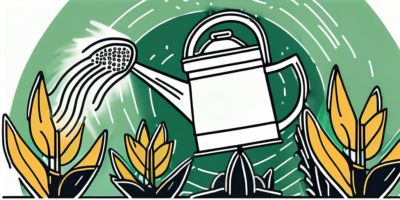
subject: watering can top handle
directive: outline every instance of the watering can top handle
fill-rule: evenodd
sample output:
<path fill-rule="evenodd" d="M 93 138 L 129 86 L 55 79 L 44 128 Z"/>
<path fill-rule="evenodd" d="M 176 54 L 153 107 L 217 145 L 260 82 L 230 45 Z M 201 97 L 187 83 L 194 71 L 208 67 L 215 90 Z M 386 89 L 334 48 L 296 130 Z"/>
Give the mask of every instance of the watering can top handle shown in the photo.
<path fill-rule="evenodd" d="M 256 35 L 260 48 L 262 60 L 264 64 L 270 63 L 270 59 L 267 38 L 263 28 L 258 22 L 249 15 L 241 12 L 235 11 L 225 11 L 212 15 L 201 21 L 193 28 L 186 39 L 183 51 L 183 59 L 194 56 L 196 45 L 203 33 L 213 26 L 221 23 L 230 22 L 235 22 L 240 23 L 246 26 L 251 29 L 254 34 Z"/>

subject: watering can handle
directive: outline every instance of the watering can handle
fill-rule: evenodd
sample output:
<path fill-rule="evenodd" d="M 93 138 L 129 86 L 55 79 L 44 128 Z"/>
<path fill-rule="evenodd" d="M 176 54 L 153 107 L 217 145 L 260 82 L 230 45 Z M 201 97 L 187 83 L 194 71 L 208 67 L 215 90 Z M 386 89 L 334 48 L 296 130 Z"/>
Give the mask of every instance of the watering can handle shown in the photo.
<path fill-rule="evenodd" d="M 280 131 L 281 131 L 291 124 L 296 118 L 300 113 L 302 109 L 307 96 L 309 85 L 307 77 L 302 64 L 299 59 L 297 54 L 294 55 L 278 63 L 274 63 L 273 65 L 265 67 L 265 72 L 268 73 L 276 72 L 281 70 L 292 65 L 293 65 L 295 73 L 300 84 L 300 90 L 299 94 L 300 98 L 298 98 L 296 107 L 293 109 L 291 113 L 278 123 L 278 127 Z"/>
<path fill-rule="evenodd" d="M 251 16 L 247 14 L 241 12 L 233 11 L 224 11 L 226 12 L 221 12 L 210 16 L 199 23 L 193 28 L 186 39 L 183 51 L 183 59 L 191 57 L 195 54 L 195 48 L 200 38 L 203 34 L 205 32 L 215 25 L 228 22 L 235 22 L 240 23 L 246 26 L 251 29 L 254 34 L 255 34 L 260 47 L 261 55 L 263 64 L 267 64 L 270 63 L 270 57 L 267 38 L 264 30 L 260 24 Z"/>

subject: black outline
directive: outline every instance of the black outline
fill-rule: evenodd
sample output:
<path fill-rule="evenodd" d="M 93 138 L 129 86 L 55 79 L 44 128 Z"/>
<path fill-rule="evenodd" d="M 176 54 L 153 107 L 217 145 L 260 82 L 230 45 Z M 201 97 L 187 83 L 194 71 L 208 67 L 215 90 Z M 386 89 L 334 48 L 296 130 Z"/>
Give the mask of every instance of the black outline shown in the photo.
<path fill-rule="evenodd" d="M 81 136 L 79 144 L 78 149 L 76 152 L 76 153 L 72 159 L 68 162 L 64 164 L 61 164 L 61 158 L 63 155 L 68 149 L 73 142 L 79 134 L 79 133 L 82 129 L 82 133 L 81 134 L 83 135 L 84 130 L 85 126 L 85 123 L 86 117 L 84 117 L 81 127 L 78 131 L 78 132 L 68 145 L 67 145 L 62 153 L 60 150 L 60 164 L 63 165 L 68 165 L 70 163 L 77 157 L 78 153 L 79 152 L 81 147 L 82 141 L 83 136 L 82 136 Z"/>
<path fill-rule="evenodd" d="M 71 103 L 76 103 L 79 98 L 80 92 L 85 85 L 93 76 L 94 75 L 90 76 L 89 75 L 90 74 L 97 69 L 100 65 L 100 64 L 93 67 L 92 67 L 86 72 L 83 75 L 73 86 L 67 100 L 64 111 L 62 111 L 61 115 L 57 121 L 58 124 L 67 112 L 67 110 L 71 101 L 71 99 L 76 90 L 78 86 L 80 86 L 78 91 L 79 91 L 75 100 L 76 101 Z M 56 117 L 61 108 L 65 93 L 68 88 L 68 85 L 67 87 L 64 91 L 60 100 L 61 100 L 59 107 L 58 105 L 58 109 L 55 115 Z M 103 70 L 104 70 L 104 68 L 100 68 L 100 70 L 98 70 L 94 73 L 96 74 Z M 74 75 L 79 75 L 84 72 L 82 71 L 83 72 L 79 72 L 76 74 Z M 93 65 L 94 64 L 92 63 L 88 65 L 89 67 Z M 71 104 L 75 106 L 73 107 L 76 108 L 76 106 L 75 104 Z M 73 79 L 70 79 L 71 83 Z M 83 81 L 83 82 L 81 85 L 80 83 Z M 89 80 L 88 77 L 88 75 L 89 76 Z"/>
<path fill-rule="evenodd" d="M 26 165 L 34 176 L 35 178 L 38 182 L 43 191 L 49 196 L 38 179 L 36 175 L 31 168 L 26 162 L 26 161 L 22 155 L 17 141 L 16 140 L 15 136 L 14 137 L 14 141 L 18 150 L 19 154 Z M 9 125 L 12 131 L 15 131 L 15 133 L 10 133 L 16 135 L 15 134 L 19 135 L 19 134 L 12 122 L 5 113 L 3 116 L 3 126 L 7 127 L 7 123 Z M 21 137 L 20 136 L 22 144 L 26 146 L 30 152 L 37 160 L 41 165 L 45 171 L 47 176 L 48 176 L 48 171 L 46 170 L 47 168 L 36 155 L 37 154 L 32 153 L 31 149 L 29 147 Z M 11 162 L 13 166 L 19 174 L 20 178 L 21 178 L 28 184 L 29 188 L 33 188 L 32 187 L 21 172 L 16 166 L 10 157 Z M 4 140 L 7 144 L 7 131 L 6 130 L 3 134 L 3 142 Z M 37 197 L 41 197 L 40 196 L 34 189 L 32 189 L 35 193 Z M 9 150 L 9 146 L 7 145 L 7 152 L 11 152 Z M 8 157 L 8 155 L 5 156 Z"/>
<path fill-rule="evenodd" d="M 105 71 L 107 72 L 105 72 L 96 78 L 95 81 L 92 82 L 90 86 L 89 84 L 90 89 L 92 87 L 94 83 L 108 73 L 110 72 Z M 80 108 L 80 111 L 78 115 L 78 119 L 77 117 L 78 120 L 76 120 L 74 125 L 72 126 L 74 127 L 76 126 L 79 120 L 79 119 L 82 115 L 83 111 L 83 106 L 81 110 Z M 83 102 L 85 102 L 87 97 L 87 93 L 89 92 L 89 88 L 86 92 L 85 96 L 84 97 Z M 75 129 L 71 129 L 67 134 L 68 135 Z M 65 126 L 62 130 L 63 130 L 67 127 Z M 74 111 L 75 113 L 75 110 Z"/>

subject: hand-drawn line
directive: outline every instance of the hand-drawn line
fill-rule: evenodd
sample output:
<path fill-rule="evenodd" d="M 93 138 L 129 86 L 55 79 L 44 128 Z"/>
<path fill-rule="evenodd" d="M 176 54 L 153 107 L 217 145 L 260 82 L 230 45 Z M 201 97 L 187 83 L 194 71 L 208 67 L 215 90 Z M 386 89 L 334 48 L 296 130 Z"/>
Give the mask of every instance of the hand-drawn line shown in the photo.
<path fill-rule="evenodd" d="M 275 171 L 291 160 L 293 157 L 289 157 L 289 158 L 276 167 L 275 167 L 274 171 Z M 283 191 L 283 190 L 282 189 L 282 191 Z"/>
<path fill-rule="evenodd" d="M 340 43 L 339 42 L 328 26 L 326 24 L 314 10 L 305 3 L 304 2 L 305 7 L 306 7 L 315 15 L 325 28 L 326 29 L 327 29 L 329 33 L 333 38 L 338 46 L 340 46 Z M 330 41 L 331 41 L 330 37 L 326 34 L 326 35 Z M 336 47 L 335 48 L 336 50 Z"/>
<path fill-rule="evenodd" d="M 163 21 L 151 28 L 147 31 L 135 41 L 135 45 L 136 44 L 146 35 L 151 31 L 161 25 L 169 21 L 178 17 L 195 13 L 204 12 L 204 10 L 200 10 L 196 11 L 190 12 L 184 14 L 173 17 Z"/>
<path fill-rule="evenodd" d="M 253 164 L 253 166 L 256 166 L 265 162 L 276 156 L 276 154 L 271 155 L 270 157 L 268 157 L 265 159 Z"/>
<path fill-rule="evenodd" d="M 279 9 L 286 14 L 298 23 L 311 37 L 317 44 L 321 50 L 327 58 L 329 62 L 331 61 L 329 57 L 323 48 L 317 40 L 305 26 L 296 18 L 291 14 L 282 8 Z"/>
<path fill-rule="evenodd" d="M 337 47 L 330 37 L 323 28 L 319 25 L 318 26 L 320 29 L 328 39 L 331 43 L 336 50 L 337 48 Z"/>
<path fill-rule="evenodd" d="M 139 112 L 136 101 L 132 86 L 132 84 L 130 78 L 131 77 L 127 78 L 129 82 L 129 85 L 133 100 L 137 114 L 139 114 Z"/>
<path fill-rule="evenodd" d="M 295 40 L 307 53 L 309 56 L 310 54 L 306 48 L 305 49 L 304 45 L 301 45 L 303 44 L 299 42 L 293 35 L 280 25 L 273 21 L 265 17 L 263 18 L 277 26 L 283 30 Z"/>
<path fill-rule="evenodd" d="M 154 9 L 152 9 L 143 14 L 132 22 L 133 23 L 129 24 L 128 28 L 131 28 L 132 26 L 133 25 L 141 19 L 147 15 L 154 11 Z"/>
<path fill-rule="evenodd" d="M 150 58 L 149 60 L 152 60 L 156 55 L 154 53 Z"/>
<path fill-rule="evenodd" d="M 280 191 L 284 191 L 292 186 L 297 183 L 302 179 L 300 177 L 299 179 L 289 185 Z"/>
<path fill-rule="evenodd" d="M 121 87 L 121 82 L 118 82 L 118 89 L 120 94 L 121 102 L 123 102 L 123 95 Z"/>
<path fill-rule="evenodd" d="M 369 64 L 371 72 L 371 76 L 374 77 L 373 66 L 372 68 L 371 60 L 367 61 L 369 62 Z"/>
<path fill-rule="evenodd" d="M 127 14 L 132 10 L 138 6 L 146 1 L 147 0 L 143 0 L 139 2 L 133 6 L 125 12 L 113 22 L 110 26 L 111 29 L 119 20 L 120 20 Z"/>
<path fill-rule="evenodd" d="M 94 111 L 92 111 L 95 118 L 98 124 L 99 126 L 100 124 L 100 122 L 97 116 L 96 111 L 92 110 Z"/>
<path fill-rule="evenodd" d="M 128 115 L 125 108 L 123 108 L 124 112 L 129 123 L 132 129 L 134 134 L 136 135 L 136 132 L 133 126 L 129 116 Z"/>
<path fill-rule="evenodd" d="M 113 117 L 112 114 L 110 107 L 109 101 L 107 96 L 106 98 L 106 101 L 109 114 L 112 124 L 114 123 Z"/>
<path fill-rule="evenodd" d="M 151 88 L 149 88 L 149 95 L 152 109 L 154 117 L 156 117 L 156 115 L 153 103 L 152 97 Z"/>
<path fill-rule="evenodd" d="M 297 170 L 297 167 L 295 168 L 286 174 L 276 181 L 275 180 L 275 184 L 279 182 L 288 176 L 292 173 Z"/>
<path fill-rule="evenodd" d="M 299 3 L 294 0 L 291 0 L 292 2 L 298 6 L 299 6 Z"/>
<path fill-rule="evenodd" d="M 199 185 L 194 183 L 190 181 L 188 181 L 186 182 L 194 186 L 203 190 L 207 190 L 210 189 L 205 187 L 199 186 Z"/>
<path fill-rule="evenodd" d="M 197 168 L 198 170 L 205 173 L 210 174 L 215 176 L 219 174 L 215 172 L 213 172 L 199 168 Z"/>
<path fill-rule="evenodd" d="M 266 2 L 258 0 L 252 0 L 255 2 L 260 4 L 264 4 L 265 6 Z"/>
<path fill-rule="evenodd" d="M 283 84 L 285 84 L 285 81 L 281 73 L 282 72 L 278 72 L 279 75 L 281 79 Z"/>
<path fill-rule="evenodd" d="M 161 64 L 162 65 L 175 54 L 171 54 L 163 60 Z"/>
<path fill-rule="evenodd" d="M 352 53 L 354 58 L 356 58 L 356 55 L 354 51 L 353 50 L 353 49 L 350 44 L 347 40 L 343 34 L 342 37 L 348 46 Z"/>
<path fill-rule="evenodd" d="M 292 141 L 280 149 L 281 152 L 283 150 L 292 144 L 294 142 Z"/>
<path fill-rule="evenodd" d="M 313 0 L 314 3 L 318 5 L 321 9 L 322 10 L 324 11 L 326 15 L 330 18 L 337 28 L 338 26 L 338 24 L 336 22 L 326 10 L 315 0 Z"/>
<path fill-rule="evenodd" d="M 318 67 L 316 65 L 316 68 L 320 77 L 320 78 L 323 88 L 324 93 L 326 89 L 325 88 L 324 82 L 322 76 Z"/>

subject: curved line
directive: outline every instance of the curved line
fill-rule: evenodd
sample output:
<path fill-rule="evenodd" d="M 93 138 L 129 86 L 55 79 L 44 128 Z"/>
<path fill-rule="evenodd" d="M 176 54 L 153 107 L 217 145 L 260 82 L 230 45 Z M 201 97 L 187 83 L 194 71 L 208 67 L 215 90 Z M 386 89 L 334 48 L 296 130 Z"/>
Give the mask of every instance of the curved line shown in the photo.
<path fill-rule="evenodd" d="M 331 157 L 330 155 L 324 147 L 323 148 L 323 149 L 326 154 L 334 165 L 335 165 L 336 169 L 338 169 L 338 170 L 339 172 L 342 177 L 343 178 L 344 178 L 347 183 L 350 184 L 346 179 L 342 173 L 341 170 L 339 170 L 340 169 Z M 323 144 L 322 140 L 321 142 L 321 137 L 319 131 L 318 132 L 318 137 L 321 144 Z M 335 149 L 339 152 L 337 148 Z"/>
<path fill-rule="evenodd" d="M 47 154 L 48 152 L 48 157 L 51 158 L 50 151 L 50 149 L 49 144 L 43 132 L 41 130 L 40 132 L 44 138 L 47 146 L 47 152 L 48 150 Z M 36 146 L 38 147 L 35 142 L 34 141 L 35 145 Z M 39 148 L 38 148 L 39 150 L 41 149 Z M 55 158 L 55 155 L 54 156 Z"/>
<path fill-rule="evenodd" d="M 382 122 L 385 121 L 386 117 L 384 116 L 381 117 L 385 119 L 382 119 L 379 127 L 377 132 L 375 134 L 365 146 L 364 148 L 366 149 L 369 145 L 374 139 L 378 134 L 378 133 L 381 129 L 384 123 Z M 369 121 L 370 121 L 373 119 L 371 118 Z M 381 145 L 382 143 L 384 141 L 381 141 Z M 368 121 L 366 124 L 367 126 Z"/>
<path fill-rule="evenodd" d="M 39 180 L 36 175 L 28 164 L 25 160 L 24 157 L 23 157 L 18 144 L 16 137 L 14 135 L 14 140 L 18 150 L 18 152 L 24 162 L 34 176 L 37 181 L 42 189 L 44 193 L 45 192 L 48 196 L 49 195 L 44 188 Z M 20 138 L 22 142 L 23 143 L 24 143 L 21 138 Z M 41 196 L 38 194 L 37 192 L 37 196 Z M 35 155 L 36 159 L 38 158 Z M 22 173 L 20 172 L 20 174 L 24 174 Z M 14 168 L 18 169 L 17 167 Z M 30 151 L 29 147 L 28 148 Z M 31 153 L 33 154 L 32 151 Z M 39 162 L 41 163 L 40 160 Z M 12 134 L 14 134 L 13 132 Z M 15 164 L 14 165 L 15 167 Z"/>
<path fill-rule="evenodd" d="M 80 85 L 78 93 L 78 97 L 75 99 L 77 100 L 79 96 L 79 92 L 80 92 L 87 82 L 87 80 L 91 80 L 89 79 L 91 78 L 87 79 L 87 76 L 92 72 L 98 67 L 100 66 L 100 64 L 98 65 L 93 67 L 84 74 L 83 75 L 74 85 L 71 91 L 68 96 L 67 102 L 65 106 L 65 108 L 61 115 L 57 121 L 57 123 L 59 123 L 65 115 L 69 106 L 71 99 L 73 95 L 76 90 L 76 88 Z M 79 84 L 83 81 L 84 81 L 83 84 Z M 76 106 L 75 104 L 74 108 L 77 107 Z M 74 114 L 75 109 L 73 111 Z M 76 104 L 76 101 L 75 102 Z"/>
<path fill-rule="evenodd" d="M 79 65 L 83 62 L 89 60 L 87 59 L 82 59 L 71 67 L 65 72 L 64 73 L 60 78 L 56 84 L 53 88 L 51 92 L 49 93 L 49 97 L 50 96 L 55 92 L 59 85 L 68 73 L 72 71 L 75 67 Z"/>
<path fill-rule="evenodd" d="M 139 157 L 136 153 L 132 148 L 130 142 L 128 142 L 129 147 L 132 151 L 134 154 L 138 159 L 140 163 L 141 165 L 142 163 L 142 165 L 146 170 L 145 164 L 143 164 L 143 163 Z M 132 161 L 129 159 L 130 162 L 135 169 L 136 169 L 136 168 Z M 127 154 L 129 157 L 129 153 L 127 147 L 126 150 Z M 136 146 L 134 142 L 133 144 L 135 146 Z M 141 147 L 143 147 L 142 145 Z M 139 171 L 138 169 L 137 171 Z"/>
<path fill-rule="evenodd" d="M 151 91 L 151 89 L 149 86 L 149 95 L 152 109 L 154 117 L 156 117 L 156 115 L 153 103 Z"/>
<path fill-rule="evenodd" d="M 81 73 L 89 67 L 93 65 L 93 63 L 91 63 L 87 65 L 81 69 L 76 73 L 75 73 L 73 77 L 71 77 L 71 80 L 70 78 L 68 82 L 64 87 L 64 91 L 63 89 L 62 94 L 60 99 L 60 103 L 56 110 L 57 111 L 55 111 L 53 116 L 56 116 L 61 108 L 61 107 L 63 103 L 64 96 L 68 88 L 74 79 Z"/>
<path fill-rule="evenodd" d="M 75 136 L 67 146 L 64 150 L 65 151 L 61 152 L 60 157 L 61 158 L 67 150 L 72 144 L 72 140 L 73 142 L 78 136 L 80 131 L 82 130 L 82 132 L 83 132 L 85 125 L 85 123 L 86 117 L 85 117 L 82 124 L 81 128 L 78 130 L 78 134 L 75 135 Z M 79 152 L 79 151 L 81 147 L 82 141 L 82 136 L 79 143 L 78 150 L 75 152 Z M 71 161 L 62 165 L 66 165 L 68 164 L 77 157 L 78 153 L 76 153 L 74 157 L 70 160 Z"/>
<path fill-rule="evenodd" d="M 32 110 L 31 111 L 34 95 L 36 88 L 37 90 L 39 79 L 40 81 L 40 77 L 44 75 L 43 74 L 41 70 L 35 80 L 34 84 L 33 84 L 30 92 L 29 99 L 27 106 L 28 107 L 27 112 L 27 120 L 31 119 L 30 118 L 30 117 Z"/>
<path fill-rule="evenodd" d="M 158 163 L 158 165 L 154 167 L 154 171 L 155 170 L 163 163 L 166 158 L 167 160 L 168 155 L 168 151 L 167 153 L 161 161 L 162 162 Z M 173 142 L 172 145 L 174 144 Z M 155 151 L 154 154 L 156 153 Z M 168 149 L 169 151 L 169 148 Z M 171 156 L 172 158 L 172 155 Z"/>
<path fill-rule="evenodd" d="M 169 21 L 178 17 L 184 16 L 185 15 L 197 13 L 202 12 L 204 12 L 204 10 L 198 10 L 200 11 L 195 11 L 186 13 L 181 15 L 176 16 L 163 21 L 153 27 L 146 32 L 135 41 L 136 44 L 146 35 L 151 31 L 157 27 Z"/>
<path fill-rule="evenodd" d="M 108 92 L 113 86 L 127 75 L 129 74 L 129 71 L 126 71 L 125 74 L 117 74 L 113 76 L 111 76 L 106 80 L 105 80 L 104 84 L 101 85 L 99 90 L 97 91 L 95 96 L 92 102 L 92 104 L 95 104 L 96 101 L 100 92 L 108 82 L 109 81 L 113 78 L 119 75 L 121 75 L 121 77 L 120 77 L 111 84 L 106 90 L 101 97 L 99 101 L 99 103 L 95 110 L 96 111 L 100 108 L 102 100 L 103 101 L 105 97 L 105 96 Z"/>
<path fill-rule="evenodd" d="M 96 71 L 93 75 L 89 76 L 85 81 L 80 87 L 75 98 L 75 102 L 70 106 L 73 106 L 72 113 L 69 117 L 69 118 L 66 124 L 62 130 L 64 130 L 71 121 L 73 118 L 77 109 L 79 98 L 82 90 L 91 79 L 104 70 L 106 69 L 104 68 L 100 68 L 100 69 Z M 76 87 L 79 83 L 74 86 L 72 94 L 70 95 L 69 96 L 66 107 L 68 108 L 69 104 L 70 101 L 72 97 Z M 101 65 L 98 65 L 94 67 L 88 72 L 84 75 L 86 79 L 87 75 L 88 75 L 98 67 Z M 57 122 L 58 123 L 66 113 L 67 109 L 65 109 L 62 115 Z M 85 96 L 88 94 L 89 88 L 86 91 Z M 85 101 L 82 101 L 81 105 L 84 105 Z M 80 109 L 84 109 L 84 106 L 81 106 Z"/>
<path fill-rule="evenodd" d="M 28 188 L 27 184 L 26 186 L 23 180 L 20 179 L 22 178 L 18 178 L 18 179 L 20 183 L 20 184 L 24 186 L 29 195 L 35 198 L 38 198 L 38 196 L 35 196 L 34 193 L 33 195 L 31 191 L 34 191 L 30 185 L 29 186 Z M 4 197 L 5 196 L 1 197 L 4 198 Z"/>
<path fill-rule="evenodd" d="M 96 81 L 108 73 L 110 72 L 105 72 L 95 79 L 95 82 L 94 80 L 90 86 L 89 84 L 89 87 L 84 96 L 83 102 L 87 101 L 86 100 L 87 95 L 90 89 Z M 81 109 L 79 113 L 78 117 L 73 127 L 75 127 L 78 122 L 78 121 L 81 116 L 83 112 L 83 109 Z M 68 136 L 72 131 L 72 130 L 67 134 L 65 135 Z M 68 126 L 66 126 L 62 129 L 64 129 Z M 60 131 L 61 133 L 61 130 Z"/>

